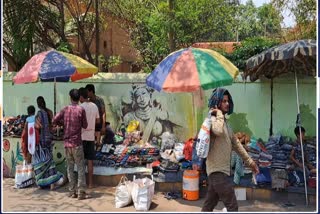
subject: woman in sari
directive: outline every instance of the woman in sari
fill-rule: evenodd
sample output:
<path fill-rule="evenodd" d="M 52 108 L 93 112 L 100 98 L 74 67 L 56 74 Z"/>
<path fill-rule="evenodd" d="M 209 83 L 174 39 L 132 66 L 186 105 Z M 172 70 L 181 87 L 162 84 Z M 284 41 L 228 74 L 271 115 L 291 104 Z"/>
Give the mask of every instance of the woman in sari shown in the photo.
<path fill-rule="evenodd" d="M 40 129 L 40 141 L 36 148 L 35 153 L 32 158 L 32 163 L 34 167 L 36 182 L 39 187 L 46 187 L 50 186 L 51 189 L 55 189 L 55 185 L 61 185 L 63 182 L 63 174 L 56 170 L 56 167 L 53 158 L 52 150 L 53 146 L 52 142 L 51 123 L 53 115 L 51 110 L 47 109 L 45 101 L 43 97 L 39 96 L 37 99 L 37 103 L 39 110 L 36 116 L 36 121 L 35 128 Z"/>

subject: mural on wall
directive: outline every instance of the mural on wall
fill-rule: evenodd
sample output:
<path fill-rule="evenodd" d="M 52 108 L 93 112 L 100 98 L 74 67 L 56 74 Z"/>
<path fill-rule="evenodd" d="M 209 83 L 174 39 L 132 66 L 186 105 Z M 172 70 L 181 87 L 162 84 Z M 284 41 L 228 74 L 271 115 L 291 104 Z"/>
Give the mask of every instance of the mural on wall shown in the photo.
<path fill-rule="evenodd" d="M 126 100 L 122 99 L 122 107 L 121 111 L 123 116 L 123 121 L 126 127 L 127 127 L 130 121 L 134 120 L 139 121 L 139 126 L 143 133 L 143 137 L 146 142 L 154 137 L 159 138 L 163 132 L 173 132 L 173 127 L 177 125 L 170 121 L 168 112 L 158 99 L 152 96 L 154 91 L 153 89 L 144 85 L 132 85 L 131 98 L 129 102 L 125 102 Z"/>
<path fill-rule="evenodd" d="M 8 152 L 10 149 L 10 141 L 6 139 L 4 139 L 3 142 L 3 150 L 4 152 Z"/>
<path fill-rule="evenodd" d="M 10 169 L 6 163 L 5 159 L 3 157 L 3 177 L 10 177 Z"/>
<path fill-rule="evenodd" d="M 63 141 L 52 141 L 54 142 L 53 151 L 53 159 L 56 165 L 56 169 L 62 173 L 66 175 L 66 159 L 64 153 L 64 148 Z"/>
<path fill-rule="evenodd" d="M 16 167 L 18 164 L 22 164 L 23 160 L 23 157 L 20 145 L 20 138 L 6 138 L 4 139 L 3 140 L 3 159 L 2 164 L 3 176 L 6 177 L 15 177 L 15 171 Z M 66 161 L 64 153 L 64 149 L 63 142 L 61 141 L 55 141 L 54 140 L 55 144 L 53 148 L 53 158 L 57 168 L 57 170 L 64 174 L 66 174 Z"/>
<path fill-rule="evenodd" d="M 166 103 L 160 100 L 158 96 L 156 96 L 153 89 L 149 87 L 144 84 L 132 84 L 129 89 L 129 91 L 126 91 L 119 96 L 108 96 L 104 97 L 106 108 L 107 120 L 116 131 L 119 131 L 123 124 L 126 128 L 130 122 L 134 120 L 139 122 L 139 130 L 143 132 L 143 141 L 150 141 L 153 137 L 159 139 L 163 132 L 177 133 L 177 130 L 183 128 L 183 122 L 172 116 L 172 113 L 168 112 Z"/>
<path fill-rule="evenodd" d="M 307 104 L 300 104 L 301 120 L 302 126 L 305 128 L 306 132 L 306 136 L 312 137 L 316 136 L 316 117 L 312 112 L 312 111 L 309 105 Z M 296 118 L 293 118 L 292 120 L 292 124 L 289 128 L 281 130 L 280 132 L 281 134 L 286 136 L 290 136 L 293 138 L 295 138 L 294 134 L 295 122 Z"/>
<path fill-rule="evenodd" d="M 245 113 L 235 113 L 231 114 L 228 121 L 234 132 L 234 133 L 239 132 L 244 132 L 249 135 L 252 136 L 252 134 L 253 134 L 248 125 L 248 122 L 246 116 L 248 115 Z"/>
<path fill-rule="evenodd" d="M 5 158 L 3 158 L 2 166 L 4 167 L 2 167 L 3 171 L 3 176 L 6 177 L 11 177 L 11 172 L 10 168 L 7 164 Z M 3 150 L 4 154 L 9 152 L 10 148 L 10 141 L 6 139 L 4 139 L 2 143 L 3 143 Z"/>
<path fill-rule="evenodd" d="M 16 144 L 17 145 L 11 145 L 10 141 L 8 139 L 4 139 L 3 142 L 3 152 L 4 150 L 3 156 L 4 154 L 3 161 L 3 176 L 6 177 L 14 177 L 15 175 L 15 171 L 16 165 L 20 164 L 23 160 L 22 152 L 20 148 L 20 144 L 18 140 Z M 7 161 L 10 160 L 11 166 L 8 166 Z M 13 146 L 17 146 L 15 148 L 15 153 L 13 147 Z M 5 155 L 7 158 L 7 160 L 5 160 Z"/>
<path fill-rule="evenodd" d="M 300 105 L 301 117 L 302 123 L 304 127 L 306 130 L 306 136 L 316 136 L 316 117 L 313 113 L 312 115 L 312 111 L 309 105 L 302 104 Z"/>

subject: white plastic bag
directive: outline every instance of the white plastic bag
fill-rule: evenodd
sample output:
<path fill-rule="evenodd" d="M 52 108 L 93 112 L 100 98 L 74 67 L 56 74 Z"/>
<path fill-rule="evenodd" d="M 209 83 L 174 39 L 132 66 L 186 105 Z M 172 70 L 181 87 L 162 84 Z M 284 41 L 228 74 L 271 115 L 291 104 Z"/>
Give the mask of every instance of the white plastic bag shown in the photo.
<path fill-rule="evenodd" d="M 167 149 L 172 149 L 174 148 L 174 144 L 179 141 L 178 140 L 177 137 L 173 134 L 169 132 L 165 132 L 160 136 L 162 141 L 161 144 L 161 151 L 163 151 Z"/>
<path fill-rule="evenodd" d="M 16 166 L 15 181 L 15 187 L 18 188 L 24 188 L 30 186 L 34 184 L 34 177 L 33 168 L 31 164 L 26 164 L 26 163 L 24 160 L 22 165 L 18 165 Z"/>
<path fill-rule="evenodd" d="M 132 203 L 132 198 L 131 194 L 132 190 L 132 182 L 128 180 L 126 176 L 122 176 L 118 185 L 116 188 L 115 199 L 115 207 L 117 208 L 121 208 L 126 206 Z"/>
<path fill-rule="evenodd" d="M 136 211 L 148 211 L 152 202 L 153 196 L 154 196 L 155 182 L 147 177 L 142 179 L 137 179 L 132 182 L 133 184 L 132 193 L 132 197 Z"/>
<path fill-rule="evenodd" d="M 176 143 L 174 147 L 174 153 L 177 161 L 179 161 L 185 158 L 184 154 L 183 153 L 184 147 L 184 143 Z"/>
<path fill-rule="evenodd" d="M 201 158 L 206 158 L 208 154 L 209 150 L 210 142 L 210 137 L 211 123 L 212 125 L 211 119 L 207 117 L 204 121 L 199 132 L 198 136 L 198 140 L 196 146 L 196 148 L 197 156 Z"/>

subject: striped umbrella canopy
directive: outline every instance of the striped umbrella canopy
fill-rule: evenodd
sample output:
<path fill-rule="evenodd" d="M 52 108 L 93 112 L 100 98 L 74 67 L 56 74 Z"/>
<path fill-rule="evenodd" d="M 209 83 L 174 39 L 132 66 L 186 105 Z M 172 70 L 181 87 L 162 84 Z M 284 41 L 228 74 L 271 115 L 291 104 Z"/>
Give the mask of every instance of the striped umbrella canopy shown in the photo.
<path fill-rule="evenodd" d="M 247 65 L 244 74 L 245 80 L 249 75 L 251 81 L 258 80 L 260 76 L 264 76 L 271 79 L 271 105 L 270 109 L 271 113 L 270 126 L 270 135 L 272 135 L 273 121 L 272 122 L 273 114 L 273 80 L 274 78 L 283 74 L 291 72 L 295 74 L 295 82 L 296 90 L 297 106 L 298 118 L 300 118 L 299 95 L 298 87 L 297 74 L 302 74 L 310 76 L 316 76 L 316 67 L 317 49 L 315 40 L 300 40 L 276 46 L 272 48 L 266 50 L 259 54 L 254 56 L 247 60 Z M 306 179 L 306 175 L 305 170 L 303 170 L 304 176 L 305 195 L 306 199 L 306 204 L 308 204 L 308 197 Z M 301 124 L 297 124 L 300 128 L 299 127 L 300 135 L 300 143 L 302 149 L 303 147 L 302 143 Z M 305 169 L 304 153 L 303 149 L 301 150 L 303 169 Z"/>
<path fill-rule="evenodd" d="M 51 51 L 42 52 L 33 56 L 13 78 L 13 83 L 18 84 L 29 83 L 41 81 L 53 81 L 62 82 L 75 81 L 93 76 L 95 74 L 98 72 L 98 68 L 85 60 L 75 55 L 59 51 L 53 50 L 49 50 Z"/>
<path fill-rule="evenodd" d="M 266 50 L 261 53 L 254 56 L 248 59 L 246 63 L 246 68 L 244 72 L 244 78 L 249 76 L 251 81 L 255 81 L 262 75 L 270 79 L 278 76 L 285 73 L 292 72 L 297 72 L 298 74 L 302 74 L 310 76 L 316 76 L 316 59 L 317 49 L 315 40 L 300 40 L 276 46 Z"/>
<path fill-rule="evenodd" d="M 209 49 L 193 48 L 185 48 L 172 53 L 160 62 L 160 63 L 151 74 L 147 77 L 146 82 L 147 85 L 159 91 L 172 92 L 193 92 L 202 88 L 203 90 L 229 85 L 231 85 L 235 77 L 238 75 L 239 71 L 232 63 L 223 56 L 217 52 Z"/>
<path fill-rule="evenodd" d="M 98 68 L 80 57 L 75 55 L 55 50 L 50 50 L 34 55 L 22 68 L 13 78 L 13 83 L 18 84 L 41 82 L 45 82 L 54 81 L 54 113 L 56 113 L 56 82 L 64 82 L 75 81 L 90 77 L 98 72 Z"/>

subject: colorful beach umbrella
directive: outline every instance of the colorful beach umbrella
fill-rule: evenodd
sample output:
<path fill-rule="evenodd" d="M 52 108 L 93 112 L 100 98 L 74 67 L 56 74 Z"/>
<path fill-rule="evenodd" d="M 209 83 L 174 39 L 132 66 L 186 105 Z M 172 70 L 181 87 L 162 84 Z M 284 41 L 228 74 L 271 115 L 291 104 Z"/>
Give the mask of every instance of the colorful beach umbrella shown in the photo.
<path fill-rule="evenodd" d="M 90 77 L 98 72 L 98 68 L 85 60 L 77 56 L 67 53 L 54 50 L 44 52 L 40 53 L 33 56 L 13 78 L 13 82 L 16 84 L 30 83 L 40 81 L 53 81 L 62 82 L 75 81 L 86 78 Z"/>
<path fill-rule="evenodd" d="M 17 84 L 32 83 L 42 81 L 40 82 L 45 82 L 54 81 L 54 113 L 56 113 L 56 82 L 63 82 L 76 81 L 82 79 L 87 78 L 92 76 L 98 72 L 98 68 L 85 60 L 75 55 L 55 50 L 50 50 L 34 55 L 22 68 L 13 78 L 13 83 Z"/>
<path fill-rule="evenodd" d="M 164 59 L 146 79 L 146 84 L 158 91 L 173 92 L 193 92 L 202 88 L 205 90 L 222 86 L 231 85 L 235 77 L 238 75 L 239 71 L 229 60 L 217 52 L 209 49 L 194 48 L 190 48 L 182 49 L 172 53 Z"/>

